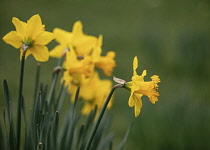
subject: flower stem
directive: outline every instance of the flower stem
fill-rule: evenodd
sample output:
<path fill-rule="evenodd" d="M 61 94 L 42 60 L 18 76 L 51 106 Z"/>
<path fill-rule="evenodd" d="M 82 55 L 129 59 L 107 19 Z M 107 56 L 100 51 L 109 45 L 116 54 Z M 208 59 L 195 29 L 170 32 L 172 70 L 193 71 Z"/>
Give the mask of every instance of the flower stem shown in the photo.
<path fill-rule="evenodd" d="M 116 88 L 121 87 L 122 87 L 122 84 L 118 84 L 114 86 L 111 90 L 101 110 L 97 120 L 94 126 L 89 139 L 85 148 L 85 150 L 89 150 L 92 142 L 96 133 L 97 130 L 101 121 L 105 111 L 112 96 Z"/>
<path fill-rule="evenodd" d="M 21 130 L 21 116 L 22 100 L 22 95 L 23 83 L 24 69 L 25 59 L 25 55 L 22 55 L 21 64 L 20 73 L 19 88 L 18 104 L 17 113 L 17 150 L 21 149 L 20 148 L 20 144 Z"/>
<path fill-rule="evenodd" d="M 58 76 L 59 70 L 54 70 L 53 75 L 52 83 L 50 89 L 49 95 L 47 101 L 48 108 L 49 108 L 53 94 L 56 83 Z M 64 58 L 64 56 L 62 56 L 59 60 L 57 66 L 58 67 L 60 67 L 62 65 Z"/>

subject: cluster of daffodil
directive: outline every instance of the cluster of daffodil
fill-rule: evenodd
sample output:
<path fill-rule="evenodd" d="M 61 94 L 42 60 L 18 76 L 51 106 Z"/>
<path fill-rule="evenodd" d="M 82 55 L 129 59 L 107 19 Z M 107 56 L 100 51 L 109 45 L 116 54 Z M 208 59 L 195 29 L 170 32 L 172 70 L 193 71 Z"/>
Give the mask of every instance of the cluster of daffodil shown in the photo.
<path fill-rule="evenodd" d="M 49 56 L 58 58 L 65 57 L 63 67 L 66 71 L 64 72 L 63 79 L 65 82 L 65 84 L 68 88 L 73 100 L 77 87 L 80 86 L 80 97 L 84 99 L 85 103 L 84 107 L 82 111 L 85 114 L 89 114 L 95 107 L 97 105 L 99 111 L 102 106 L 112 86 L 112 82 L 109 80 L 101 80 L 95 68 L 95 67 L 101 69 L 106 76 L 111 76 L 115 65 L 115 52 L 109 51 L 105 56 L 101 56 L 102 50 L 102 36 L 96 37 L 84 34 L 83 29 L 82 23 L 78 21 L 74 24 L 72 32 L 70 32 L 57 28 L 54 29 L 52 33 L 45 31 L 45 27 L 42 23 L 39 15 L 34 15 L 25 23 L 14 17 L 12 21 L 16 28 L 16 31 L 12 31 L 5 36 L 3 40 L 16 48 L 20 48 L 21 58 L 25 51 L 25 58 L 27 58 L 31 53 L 37 61 L 47 61 L 49 58 Z M 44 46 L 54 39 L 60 44 L 49 52 L 46 46 Z M 109 107 L 112 105 L 109 103 Z"/>
<path fill-rule="evenodd" d="M 155 90 L 159 89 L 157 84 L 160 82 L 159 76 L 155 75 L 151 77 L 152 81 L 145 82 L 144 78 L 146 75 L 146 70 L 143 71 L 142 75 L 138 75 L 136 70 L 138 66 L 138 61 L 137 57 L 134 57 L 133 64 L 133 75 L 130 82 L 114 77 L 113 80 L 119 84 L 112 86 L 111 80 L 101 80 L 96 68 L 101 69 L 106 76 L 112 76 L 113 69 L 116 65 L 114 60 L 115 56 L 115 52 L 109 51 L 105 56 L 101 56 L 102 52 L 102 34 L 97 37 L 83 33 L 83 27 L 80 21 L 75 22 L 73 26 L 72 33 L 58 28 L 53 29 L 53 33 L 45 31 L 45 25 L 43 25 L 39 15 L 34 15 L 26 22 L 22 22 L 17 18 L 13 17 L 12 21 L 17 31 L 11 31 L 3 37 L 4 41 L 9 44 L 20 50 L 21 67 L 20 76 L 19 93 L 17 115 L 17 143 L 20 143 L 21 115 L 21 110 L 23 107 L 23 99 L 22 94 L 24 66 L 25 59 L 31 54 L 33 55 L 36 60 L 41 62 L 48 61 L 49 56 L 59 58 L 60 62 L 58 65 L 59 70 L 63 70 L 63 75 L 61 80 L 68 89 L 68 91 L 71 95 L 71 100 L 75 102 L 78 97 L 83 98 L 85 103 L 82 112 L 83 114 L 87 115 L 94 111 L 97 105 L 97 111 L 96 115 L 98 118 L 94 126 L 89 139 L 86 145 L 81 146 L 86 150 L 90 149 L 91 144 L 95 136 L 98 127 L 106 109 L 111 107 L 112 103 L 112 96 L 116 88 L 124 88 L 130 91 L 130 97 L 128 101 L 128 105 L 135 108 L 134 109 L 135 118 L 140 114 L 142 103 L 141 97 L 145 94 L 154 105 L 158 99 L 159 93 Z M 57 75 L 54 75 L 49 95 L 47 100 L 44 95 L 40 95 L 40 99 L 46 99 L 47 105 L 45 110 L 43 106 L 41 106 L 42 110 L 37 111 L 38 107 L 44 103 L 34 98 L 34 103 L 37 103 L 36 107 L 32 111 L 36 111 L 35 114 L 38 114 L 38 124 L 43 122 L 39 122 L 41 117 L 39 111 L 51 114 L 51 118 L 55 118 L 54 124 L 57 125 L 58 120 L 57 106 L 53 106 L 56 110 L 50 113 L 55 87 L 55 84 L 57 79 Z M 54 38 L 59 44 L 49 52 L 47 47 L 45 45 L 52 41 Z M 33 125 L 28 129 L 33 134 L 39 131 L 33 129 Z M 69 134 L 69 138 L 75 133 L 70 128 Z M 11 115 L 11 107 L 7 106 L 10 112 L 7 114 Z M 70 149 L 68 144 L 64 149 Z M 7 91 L 6 81 L 4 85 Z M 10 99 L 6 95 L 9 104 Z M 21 146 L 17 145 L 17 150 Z M 8 95 L 8 91 L 4 93 Z M 65 131 L 61 133 L 65 135 Z M 74 110 L 72 115 L 74 117 Z M 49 138 L 47 134 L 46 139 Z M 57 139 L 55 137 L 52 141 Z M 75 122 L 69 124 L 75 124 Z M 10 115 L 9 119 L 11 119 Z"/>
<path fill-rule="evenodd" d="M 92 110 L 97 106 L 99 111 L 101 109 L 104 102 L 112 86 L 112 82 L 109 80 L 101 80 L 95 68 L 95 67 L 102 70 L 106 76 L 111 76 L 115 65 L 115 52 L 109 51 L 105 56 L 101 56 L 102 50 L 101 45 L 102 47 L 102 38 L 101 34 L 98 38 L 93 36 L 87 35 L 83 33 L 83 27 L 81 22 L 77 21 L 73 27 L 72 32 L 65 31 L 56 27 L 53 31 L 56 37 L 56 41 L 60 44 L 50 51 L 50 56 L 59 58 L 64 56 L 65 58 L 63 67 L 67 70 L 64 72 L 63 79 L 65 81 L 65 85 L 69 87 L 69 91 L 72 96 L 72 100 L 73 100 L 77 87 L 80 86 L 80 97 L 84 99 L 85 103 L 84 107 L 82 111 L 83 114 L 89 114 L 91 110 Z M 112 106 L 110 102 L 109 107 Z"/>

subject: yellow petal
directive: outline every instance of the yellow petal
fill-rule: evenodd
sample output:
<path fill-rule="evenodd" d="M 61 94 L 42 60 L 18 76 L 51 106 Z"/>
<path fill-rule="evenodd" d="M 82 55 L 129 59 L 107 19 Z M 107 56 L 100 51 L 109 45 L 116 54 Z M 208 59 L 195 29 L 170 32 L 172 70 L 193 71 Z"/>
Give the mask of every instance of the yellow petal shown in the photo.
<path fill-rule="evenodd" d="M 137 56 L 135 56 L 133 62 L 133 70 L 135 76 L 136 74 L 136 70 L 138 66 L 138 61 Z"/>
<path fill-rule="evenodd" d="M 140 113 L 142 105 L 142 102 L 140 94 L 135 94 L 138 98 L 140 95 L 140 99 L 139 97 L 137 101 L 136 100 L 135 109 L 134 107 L 135 111 L 134 109 L 135 113 L 135 117 L 137 117 Z"/>
<path fill-rule="evenodd" d="M 141 76 L 146 76 L 147 72 L 146 74 L 146 70 L 143 71 Z"/>
<path fill-rule="evenodd" d="M 83 27 L 81 21 L 78 21 L 74 23 L 72 31 L 74 35 L 75 36 L 79 36 L 83 34 Z"/>
<path fill-rule="evenodd" d="M 59 45 L 57 46 L 52 50 L 50 52 L 50 56 L 53 57 L 59 58 L 64 54 L 64 50 L 67 48 L 63 45 Z"/>
<path fill-rule="evenodd" d="M 35 43 L 33 44 L 37 44 L 46 45 L 55 38 L 54 34 L 50 32 L 46 31 L 42 31 L 36 38 Z"/>
<path fill-rule="evenodd" d="M 103 40 L 103 36 L 101 35 L 99 35 L 97 46 L 101 47 L 102 45 Z"/>
<path fill-rule="evenodd" d="M 29 48 L 26 52 L 25 56 L 25 60 L 31 53 L 30 49 Z M 23 49 L 21 47 L 20 52 L 20 61 L 22 59 Z"/>
<path fill-rule="evenodd" d="M 27 22 L 26 36 L 29 37 L 33 38 L 32 39 L 32 40 L 36 39 L 36 37 L 42 30 L 43 32 L 43 27 L 41 19 L 39 15 L 35 15 L 31 17 Z"/>
<path fill-rule="evenodd" d="M 22 47 L 23 44 L 22 41 L 23 40 L 21 36 L 18 32 L 14 31 L 12 31 L 10 32 L 3 37 L 3 40 L 7 43 L 11 45 L 16 48 L 18 48 Z"/>
<path fill-rule="evenodd" d="M 66 44 L 66 45 L 71 42 L 72 42 L 72 33 L 69 32 L 58 28 L 56 28 L 53 30 L 53 34 L 54 33 L 56 37 L 56 41 L 60 43 L 61 44 Z"/>
<path fill-rule="evenodd" d="M 134 98 L 132 92 L 131 95 L 130 95 L 128 103 L 129 107 L 133 107 L 135 104 L 135 96 Z"/>
<path fill-rule="evenodd" d="M 74 36 L 73 43 L 72 43 L 74 47 L 76 47 L 76 49 L 75 49 L 77 54 L 80 56 L 90 55 L 93 49 L 96 48 L 98 39 L 96 37 L 92 36 L 82 35 L 84 36 L 78 36 L 80 35 L 76 36 L 74 33 Z"/>
<path fill-rule="evenodd" d="M 26 23 L 22 21 L 21 22 L 18 18 L 14 17 L 12 19 L 13 24 L 15 25 L 16 31 L 22 35 L 24 37 L 25 36 L 26 28 Z"/>
<path fill-rule="evenodd" d="M 42 45 L 35 45 L 31 47 L 30 50 L 32 54 L 35 58 L 37 61 L 42 61 L 40 62 L 48 61 L 49 57 L 49 52 L 47 47 Z"/>

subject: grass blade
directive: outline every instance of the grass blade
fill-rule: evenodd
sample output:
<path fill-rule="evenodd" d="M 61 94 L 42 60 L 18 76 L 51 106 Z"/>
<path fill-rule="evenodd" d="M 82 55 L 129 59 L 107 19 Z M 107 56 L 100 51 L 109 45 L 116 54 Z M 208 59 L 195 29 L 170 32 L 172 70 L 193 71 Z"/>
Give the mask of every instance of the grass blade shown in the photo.
<path fill-rule="evenodd" d="M 10 150 L 9 146 L 10 147 L 9 145 L 8 136 L 6 125 L 6 116 L 5 109 L 3 109 L 3 115 L 4 125 L 5 131 L 4 129 L 5 133 L 4 131 L 5 138 L 4 136 L 5 140 L 5 150 Z"/>
<path fill-rule="evenodd" d="M 118 148 L 118 150 L 123 150 L 124 145 L 127 140 L 127 138 L 130 132 L 133 125 L 133 122 L 130 122 L 132 123 L 128 126 L 130 127 L 128 128 L 124 137 Z"/>

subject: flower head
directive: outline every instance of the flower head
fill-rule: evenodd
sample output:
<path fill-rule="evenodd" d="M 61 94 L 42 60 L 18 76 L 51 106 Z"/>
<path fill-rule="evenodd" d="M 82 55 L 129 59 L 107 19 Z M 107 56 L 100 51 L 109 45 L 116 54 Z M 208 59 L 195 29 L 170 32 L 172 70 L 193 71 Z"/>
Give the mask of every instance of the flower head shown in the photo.
<path fill-rule="evenodd" d="M 96 37 L 84 34 L 83 31 L 83 27 L 81 21 L 78 21 L 74 23 L 73 27 L 72 32 L 70 32 L 57 28 L 55 28 L 53 32 L 54 32 L 56 36 L 56 41 L 61 45 L 56 46 L 53 50 L 50 51 L 50 56 L 59 58 L 60 57 L 61 57 L 63 53 L 64 53 L 66 48 L 69 48 L 70 50 L 70 47 L 74 48 L 75 51 L 78 56 L 86 56 L 91 54 L 93 49 L 97 46 L 98 40 Z"/>
<path fill-rule="evenodd" d="M 128 82 L 126 82 L 123 80 L 116 78 L 113 79 L 117 82 L 121 82 L 120 84 L 124 83 L 125 88 L 129 90 L 130 91 L 130 95 L 129 99 L 128 104 L 130 107 L 134 107 L 134 113 L 136 118 L 140 113 L 142 105 L 142 102 L 141 97 L 144 95 L 148 97 L 151 102 L 151 103 L 155 104 L 155 102 L 159 100 L 158 99 L 159 94 L 156 90 L 158 89 L 158 87 L 157 83 L 160 82 L 159 76 L 155 75 L 154 75 L 151 77 L 152 81 L 144 81 L 144 76 L 146 76 L 146 70 L 143 71 L 142 75 L 139 76 L 136 71 L 136 70 L 138 66 L 138 60 L 136 56 L 133 61 L 133 72 L 132 81 Z"/>
<path fill-rule="evenodd" d="M 16 48 L 20 48 L 20 53 L 21 53 L 20 57 L 22 58 L 22 54 L 26 56 L 26 58 L 31 54 L 34 56 L 37 61 L 46 61 L 49 59 L 49 55 L 48 48 L 44 45 L 46 45 L 51 41 L 55 38 L 54 37 L 53 33 L 52 33 L 45 31 L 45 27 L 42 23 L 41 19 L 39 15 L 33 15 L 27 22 L 27 23 L 20 21 L 18 18 L 14 17 L 13 16 L 12 21 L 16 29 L 16 31 L 12 31 L 5 35 L 3 38 L 4 41 L 9 44 Z"/>

